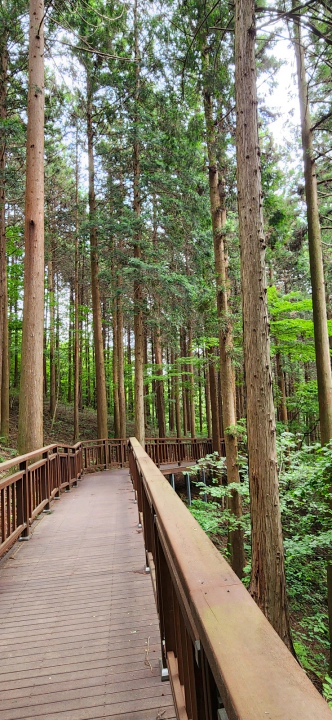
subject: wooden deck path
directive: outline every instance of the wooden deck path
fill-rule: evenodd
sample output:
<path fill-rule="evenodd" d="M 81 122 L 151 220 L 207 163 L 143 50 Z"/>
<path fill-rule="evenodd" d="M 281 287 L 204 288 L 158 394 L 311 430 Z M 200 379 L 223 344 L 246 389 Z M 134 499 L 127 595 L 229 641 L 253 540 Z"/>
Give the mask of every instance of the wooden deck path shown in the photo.
<path fill-rule="evenodd" d="M 144 573 L 144 552 L 142 535 L 137 526 L 137 510 L 128 471 L 124 469 L 86 475 L 77 487 L 52 504 L 53 513 L 45 516 L 36 526 L 29 542 L 17 544 L 14 549 L 0 564 L 0 720 L 96 720 L 102 717 L 117 720 L 163 720 L 176 718 L 169 682 L 161 682 L 158 661 L 161 653 L 158 623 L 150 577 Z"/>

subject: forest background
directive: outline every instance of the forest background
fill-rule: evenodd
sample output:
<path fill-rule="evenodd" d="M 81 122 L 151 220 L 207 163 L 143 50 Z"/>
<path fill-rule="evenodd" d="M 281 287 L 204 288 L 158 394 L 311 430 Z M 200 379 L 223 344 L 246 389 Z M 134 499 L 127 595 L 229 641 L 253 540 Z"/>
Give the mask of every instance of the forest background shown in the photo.
<path fill-rule="evenodd" d="M 215 480 L 207 502 L 197 497 L 191 510 L 227 556 L 237 560 L 245 583 L 250 576 L 252 554 L 247 457 L 247 405 L 241 291 L 245 282 L 256 282 L 240 259 L 234 68 L 234 9 L 231 3 L 133 1 L 129 3 L 84 0 L 68 3 L 59 1 L 46 3 L 43 21 L 45 36 L 45 276 L 43 357 L 44 436 L 47 441 L 112 436 L 212 436 L 214 451 L 220 455 L 220 437 L 226 438 L 228 487 L 218 484 L 226 465 L 215 457 L 205 462 Z M 332 682 L 327 675 L 329 642 L 326 582 L 332 540 L 330 503 L 332 414 L 330 356 L 332 330 L 331 83 L 332 12 L 323 0 L 304 3 L 262 2 L 257 5 L 256 63 L 259 101 L 259 136 L 271 344 L 270 351 L 276 419 L 281 506 L 293 642 L 297 655 L 318 686 L 332 699 Z M 0 305 L 1 459 L 25 447 L 17 423 L 22 357 L 25 196 L 28 85 L 28 7 L 23 0 L 1 0 L 0 168 L 1 180 Z M 298 71 L 301 114 L 297 128 L 293 121 L 277 145 L 271 129 L 277 116 L 265 94 L 274 91 L 283 44 Z M 307 174 L 303 170 L 303 150 L 317 181 L 317 212 L 322 275 L 317 274 L 309 249 L 317 246 Z M 328 374 L 324 344 L 324 323 L 328 349 Z"/>

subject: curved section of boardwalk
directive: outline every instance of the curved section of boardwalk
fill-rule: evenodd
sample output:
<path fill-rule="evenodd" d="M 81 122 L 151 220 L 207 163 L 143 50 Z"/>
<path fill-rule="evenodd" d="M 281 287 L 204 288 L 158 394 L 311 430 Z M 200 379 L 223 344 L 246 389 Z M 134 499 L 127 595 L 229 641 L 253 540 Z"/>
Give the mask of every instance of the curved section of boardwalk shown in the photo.
<path fill-rule="evenodd" d="M 46 515 L 36 527 L 29 543 L 19 543 L 0 565 L 0 720 L 97 720 L 102 717 L 117 720 L 163 720 L 175 717 L 169 682 L 161 683 L 158 662 L 161 653 L 158 623 L 150 577 L 144 573 L 144 552 L 142 535 L 137 526 L 137 509 L 127 469 L 85 476 L 77 488 L 53 503 L 52 514 Z"/>

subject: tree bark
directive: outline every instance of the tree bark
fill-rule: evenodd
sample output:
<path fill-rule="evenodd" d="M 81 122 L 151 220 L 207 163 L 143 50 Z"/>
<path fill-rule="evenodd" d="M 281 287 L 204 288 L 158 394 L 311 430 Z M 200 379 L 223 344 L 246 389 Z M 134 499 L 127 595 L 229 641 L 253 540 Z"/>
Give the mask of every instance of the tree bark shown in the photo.
<path fill-rule="evenodd" d="M 70 294 L 69 317 L 68 340 L 68 379 L 67 398 L 67 402 L 70 404 L 72 401 L 72 385 L 73 371 L 72 362 L 74 353 L 73 350 L 73 317 L 74 295 L 74 291 L 73 282 L 71 278 L 70 283 Z"/>
<path fill-rule="evenodd" d="M 128 376 L 128 414 L 131 420 L 133 417 L 133 406 L 134 402 L 133 395 L 132 372 L 131 349 L 131 330 L 130 325 L 128 325 L 127 332 L 127 354 Z"/>
<path fill-rule="evenodd" d="M 113 376 L 113 398 L 114 420 L 114 437 L 118 438 L 121 437 L 120 420 L 119 397 L 119 387 L 118 364 L 118 331 L 117 327 L 118 323 L 117 314 L 117 299 L 115 295 L 113 302 L 113 362 L 112 366 Z"/>
<path fill-rule="evenodd" d="M 210 403 L 212 420 L 212 448 L 214 452 L 218 452 L 218 455 L 221 455 L 221 448 L 220 439 L 221 435 L 220 430 L 219 409 L 217 375 L 215 364 L 216 358 L 211 347 L 208 352 L 209 366 L 208 365 L 209 377 Z"/>
<path fill-rule="evenodd" d="M 265 251 L 266 247 L 263 224 L 260 155 L 258 132 L 255 47 L 255 0 L 235 0 L 235 77 L 237 122 L 236 135 L 238 202 L 240 242 L 245 371 L 247 395 L 247 421 L 252 534 L 252 567 L 250 589 L 251 594 L 270 622 L 288 647 L 292 649 L 288 616 L 277 467 L 275 413 L 273 400 L 268 317 Z"/>
<path fill-rule="evenodd" d="M 211 399 L 210 392 L 209 369 L 209 364 L 206 364 L 204 369 L 205 387 L 205 400 L 206 414 L 207 432 L 208 438 L 212 437 L 212 433 L 211 410 Z M 205 350 L 205 357 L 208 362 L 208 352 L 209 351 Z"/>
<path fill-rule="evenodd" d="M 76 443 L 79 438 L 79 413 L 80 379 L 79 325 L 79 193 L 78 195 L 79 179 L 78 148 L 78 130 L 76 130 L 76 156 L 75 179 L 75 254 L 74 289 L 74 427 L 73 442 Z"/>
<path fill-rule="evenodd" d="M 143 309 L 143 289 L 140 281 L 136 281 L 134 285 L 134 323 L 135 345 L 135 368 L 134 391 L 135 415 L 135 436 L 144 448 L 145 439 L 144 398 L 144 332 Z M 141 211 L 140 184 L 140 153 L 139 130 L 139 115 L 138 108 L 140 89 L 140 70 L 138 16 L 138 0 L 134 1 L 134 26 L 135 48 L 135 106 L 134 129 L 135 136 L 133 150 L 134 192 L 134 199 L 133 208 L 138 225 L 134 245 L 134 257 L 139 260 L 142 256 L 141 244 L 140 217 Z"/>
<path fill-rule="evenodd" d="M 169 429 L 170 433 L 173 433 L 175 428 L 175 383 L 174 370 L 175 356 L 174 351 L 175 350 L 171 349 L 170 354 L 170 358 L 168 355 L 168 360 L 170 359 L 171 375 L 170 381 L 169 404 Z"/>
<path fill-rule="evenodd" d="M 117 314 L 117 341 L 118 363 L 118 385 L 119 407 L 119 420 L 120 438 L 126 438 L 126 400 L 125 393 L 124 370 L 124 356 L 123 333 L 124 322 L 123 321 L 122 290 L 122 279 L 121 272 L 118 276 Z"/>
<path fill-rule="evenodd" d="M 187 380 L 186 365 L 181 364 L 181 379 L 182 401 L 183 427 L 183 434 L 186 438 L 188 430 L 187 400 L 186 384 Z M 180 353 L 182 358 L 186 357 L 186 344 L 185 331 L 182 329 L 180 329 Z"/>
<path fill-rule="evenodd" d="M 220 376 L 221 384 L 221 413 L 220 428 L 225 439 L 227 478 L 228 484 L 240 483 L 238 460 L 238 447 L 236 429 L 236 405 L 234 375 L 232 358 L 233 346 L 233 329 L 228 305 L 229 285 L 227 269 L 228 261 L 227 252 L 225 246 L 226 236 L 225 232 L 226 220 L 225 193 L 224 180 L 219 177 L 216 152 L 216 133 L 213 112 L 213 100 L 210 91 L 205 87 L 204 92 L 204 102 L 207 144 L 209 163 L 209 177 L 210 201 L 213 235 L 216 282 L 217 304 L 219 327 Z M 243 530 L 239 527 L 230 533 L 231 555 L 232 567 L 239 577 L 242 578 L 245 561 L 243 535 Z M 239 520 L 242 515 L 242 509 L 241 496 L 233 489 L 229 504 L 234 516 Z M 204 55 L 204 65 L 207 70 L 210 50 L 206 49 Z"/>
<path fill-rule="evenodd" d="M 43 446 L 43 338 L 44 316 L 44 4 L 43 0 L 30 0 L 29 25 L 29 64 L 28 115 L 26 165 L 25 230 L 24 293 L 21 362 L 21 372 L 18 433 L 18 445 L 19 455 L 38 449 Z"/>
<path fill-rule="evenodd" d="M 156 380 L 156 404 L 159 438 L 166 438 L 165 406 L 164 397 L 164 388 L 163 379 L 159 380 Z M 162 354 L 160 338 L 160 328 L 158 326 L 155 332 L 155 373 L 157 376 L 162 378 L 163 374 L 162 365 Z"/>
<path fill-rule="evenodd" d="M 93 319 L 94 345 L 95 351 L 96 383 L 97 426 L 98 438 L 108 438 L 107 407 L 107 402 L 103 340 L 99 276 L 98 247 L 96 220 L 96 203 L 94 179 L 95 178 L 94 163 L 94 139 L 92 113 L 92 85 L 89 71 L 87 71 L 87 125 L 88 147 L 89 183 L 89 204 L 90 238 L 91 280 Z"/>
<path fill-rule="evenodd" d="M 314 156 L 308 89 L 305 72 L 304 51 L 301 39 L 301 30 L 299 20 L 294 19 L 294 43 L 296 59 L 299 97 L 300 103 L 301 124 L 305 187 L 307 212 L 310 269 L 312 292 L 313 313 L 317 376 L 321 439 L 322 445 L 327 444 L 332 437 L 332 382 L 330 348 L 329 343 L 323 262 L 318 200 L 316 168 Z"/>
<path fill-rule="evenodd" d="M 191 437 L 194 438 L 196 437 L 196 428 L 195 405 L 195 381 L 194 366 L 191 361 L 189 364 L 189 381 L 190 385 L 189 390 L 189 403 L 190 421 L 190 425 Z M 188 335 L 188 353 L 190 359 L 193 355 L 192 346 L 192 327 L 190 324 Z"/>
<path fill-rule="evenodd" d="M 50 366 L 50 401 L 49 410 L 51 418 L 53 418 L 56 404 L 56 371 L 55 348 L 55 303 L 54 280 L 54 254 L 53 241 L 51 237 L 50 246 L 50 256 L 48 264 L 48 280 L 49 302 L 50 324 L 50 348 L 49 352 Z"/>
<path fill-rule="evenodd" d="M 5 31 L 1 41 L 0 60 L 0 116 L 3 126 L 0 137 L 0 394 L 1 398 L 0 409 L 0 434 L 6 444 L 9 437 L 9 347 L 8 322 L 8 298 L 7 275 L 6 232 L 5 204 L 6 200 L 6 145 L 5 124 L 7 117 L 7 99 L 8 65 L 7 35 Z"/>
<path fill-rule="evenodd" d="M 176 371 L 174 391 L 175 393 L 175 414 L 176 432 L 177 438 L 181 438 L 181 419 L 180 396 L 180 375 L 181 371 L 179 367 L 178 361 L 178 357 L 176 355 L 174 358 L 174 370 Z"/>

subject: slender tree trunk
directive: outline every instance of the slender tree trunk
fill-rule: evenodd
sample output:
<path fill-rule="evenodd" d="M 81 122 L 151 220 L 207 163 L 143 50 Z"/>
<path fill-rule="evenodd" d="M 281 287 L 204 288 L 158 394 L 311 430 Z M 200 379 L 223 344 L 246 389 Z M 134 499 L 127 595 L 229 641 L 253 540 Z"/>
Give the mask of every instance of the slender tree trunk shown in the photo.
<path fill-rule="evenodd" d="M 118 361 L 119 356 L 118 349 L 118 332 L 117 303 L 117 299 L 115 295 L 113 302 L 113 363 L 112 367 L 113 371 L 113 396 L 114 418 L 114 437 L 118 438 L 121 437 L 120 418 L 119 393 L 119 384 Z"/>
<path fill-rule="evenodd" d="M 59 290 L 59 273 L 57 273 L 56 278 L 56 321 L 55 344 L 55 367 L 56 389 L 56 393 L 57 399 L 61 394 L 61 374 L 60 351 L 60 313 Z M 55 409 L 56 411 L 57 402 L 55 404 Z"/>
<path fill-rule="evenodd" d="M 255 0 L 235 0 L 235 78 L 237 123 L 236 134 L 239 229 L 240 240 L 245 371 L 247 394 L 247 421 L 252 533 L 252 568 L 250 589 L 252 596 L 288 647 L 292 648 L 288 617 L 277 467 L 275 413 L 273 400 L 268 318 L 265 252 L 266 247 L 263 224 L 260 155 L 258 132 L 255 46 Z"/>
<path fill-rule="evenodd" d="M 13 384 L 14 388 L 18 388 L 19 384 L 19 354 L 18 356 L 19 339 L 18 326 L 16 321 L 15 325 L 14 336 L 14 341 L 15 345 L 14 350 L 14 377 Z M 18 312 L 18 302 L 15 298 L 14 310 L 15 318 L 17 318 Z"/>
<path fill-rule="evenodd" d="M 209 366 L 205 365 L 204 373 L 205 383 L 205 401 L 206 415 L 207 433 L 209 438 L 213 437 L 212 436 L 212 432 L 211 411 L 210 386 L 209 375 Z M 205 356 L 208 362 L 208 353 L 205 349 Z"/>
<path fill-rule="evenodd" d="M 150 394 L 150 386 L 149 382 L 145 381 L 143 390 L 144 394 L 145 421 L 145 430 L 147 431 L 148 426 L 151 424 L 151 419 Z M 148 335 L 146 327 L 144 327 L 144 366 L 147 367 L 148 363 Z M 151 353 L 152 357 L 151 364 L 153 363 L 153 342 L 151 338 L 151 346 L 152 350 Z M 152 381 L 153 389 L 155 386 L 155 381 Z"/>
<path fill-rule="evenodd" d="M 172 372 L 170 380 L 169 406 L 169 427 L 170 433 L 173 433 L 175 428 L 175 378 L 173 374 L 174 370 L 175 356 L 173 348 L 170 353 L 170 358 L 171 372 Z"/>
<path fill-rule="evenodd" d="M 24 294 L 21 364 L 21 374 L 18 437 L 18 448 L 20 455 L 43 447 L 43 337 L 44 315 L 44 4 L 43 0 L 30 0 L 29 29 L 29 65 L 28 116 L 26 166 L 25 231 Z"/>
<path fill-rule="evenodd" d="M 189 364 L 189 383 L 190 381 L 189 395 L 190 424 L 191 435 L 192 439 L 196 437 L 196 428 L 195 405 L 195 381 L 194 366 L 191 361 Z M 188 354 L 191 359 L 193 355 L 192 346 L 192 329 L 191 324 L 189 328 L 188 339 Z"/>
<path fill-rule="evenodd" d="M 8 71 L 8 62 L 7 39 L 5 32 L 1 42 L 0 73 L 0 117 L 2 124 L 2 128 L 0 136 L 0 394 L 1 398 L 0 411 L 1 422 L 0 425 L 0 434 L 6 444 L 9 437 L 9 383 L 10 379 L 9 364 L 8 307 L 7 268 L 6 241 L 6 231 L 5 208 L 6 196 L 5 181 L 6 165 L 6 148 L 5 125 L 7 117 L 7 93 Z"/>
<path fill-rule="evenodd" d="M 134 386 L 135 408 L 135 436 L 144 448 L 145 438 L 144 397 L 144 332 L 143 309 L 143 293 L 142 286 L 140 281 L 136 281 L 134 285 L 134 323 L 135 345 L 135 377 Z M 142 258 L 141 241 L 141 232 L 139 226 L 141 210 L 140 183 L 140 153 L 139 130 L 139 108 L 138 108 L 140 89 L 140 68 L 139 43 L 138 12 L 138 0 L 134 1 L 134 25 L 135 47 L 135 106 L 134 129 L 135 136 L 134 140 L 133 155 L 134 185 L 134 198 L 133 209 L 137 219 L 138 227 L 136 234 L 134 248 L 134 257 L 138 260 Z"/>
<path fill-rule="evenodd" d="M 318 200 L 316 168 L 314 156 L 308 89 L 305 70 L 304 55 L 304 50 L 301 38 L 301 30 L 299 20 L 294 19 L 294 43 L 296 58 L 299 96 L 300 102 L 301 123 L 305 186 L 307 211 L 310 269 L 311 279 L 316 360 L 321 441 L 324 446 L 332 437 L 332 385 L 331 362 L 327 321 L 327 316 L 323 262 Z M 293 8 L 297 4 L 293 1 Z"/>
<path fill-rule="evenodd" d="M 72 382 L 73 370 L 72 366 L 73 352 L 73 314 L 74 296 L 74 292 L 73 283 L 71 279 L 70 284 L 70 294 L 69 317 L 69 322 L 68 345 L 68 379 L 67 398 L 67 402 L 70 403 L 72 402 Z"/>
<path fill-rule="evenodd" d="M 236 405 L 234 375 L 232 359 L 233 345 L 233 329 L 228 305 L 229 285 L 227 269 L 228 261 L 225 245 L 226 241 L 225 227 L 226 223 L 225 190 L 223 178 L 219 177 L 216 153 L 216 132 L 213 114 L 213 100 L 209 91 L 205 87 L 204 94 L 204 102 L 207 144 L 209 161 L 209 177 L 210 201 L 214 246 L 218 319 L 219 323 L 219 340 L 221 395 L 220 410 L 221 410 L 220 429 L 225 440 L 227 475 L 228 484 L 240 483 L 238 460 L 238 447 L 236 431 Z M 230 538 L 232 561 L 232 567 L 239 577 L 242 578 L 245 561 L 243 535 L 243 531 L 240 527 L 230 533 Z M 234 516 L 239 520 L 242 515 L 242 509 L 241 496 L 233 489 L 230 501 L 230 508 Z M 208 69 L 209 49 L 204 52 L 204 62 L 206 70 Z"/>
<path fill-rule="evenodd" d="M 86 321 L 86 328 L 85 351 L 86 376 L 86 403 L 89 408 L 91 405 L 91 369 L 90 346 L 89 320 L 88 313 L 87 312 Z"/>
<path fill-rule="evenodd" d="M 119 414 L 120 438 L 126 438 L 126 400 L 125 393 L 124 370 L 124 357 L 123 334 L 123 328 L 124 324 L 123 319 L 122 292 L 122 279 L 121 274 L 118 277 L 118 288 L 119 292 L 117 298 L 117 329 L 118 337 L 117 341 L 118 349 L 118 381 L 119 403 Z"/>
<path fill-rule="evenodd" d="M 186 384 L 187 380 L 186 367 L 185 365 L 181 364 L 181 378 L 182 400 L 183 426 L 183 434 L 185 438 L 187 435 L 188 429 L 187 404 L 187 399 Z M 183 329 L 180 329 L 180 353 L 182 358 L 186 357 L 186 347 L 185 334 Z"/>
<path fill-rule="evenodd" d="M 79 340 L 79 194 L 78 196 L 79 180 L 78 149 L 78 130 L 76 130 L 76 156 L 75 179 L 75 263 L 74 286 L 74 429 L 73 442 L 76 443 L 79 438 L 79 413 L 80 381 L 80 363 Z"/>
<path fill-rule="evenodd" d="M 198 372 L 198 393 L 199 415 L 199 427 L 200 433 L 202 436 L 203 426 L 203 412 L 202 391 L 202 372 L 201 367 L 199 367 Z M 200 357 L 200 353 L 198 350 L 198 360 Z"/>
<path fill-rule="evenodd" d="M 174 379 L 175 381 L 175 414 L 176 432 L 177 438 L 181 438 L 181 419 L 180 396 L 180 370 L 179 366 L 177 362 L 178 358 L 176 355 L 174 358 L 174 368 L 176 371 L 176 375 Z"/>
<path fill-rule="evenodd" d="M 96 375 L 97 432 L 99 438 L 108 438 L 107 413 L 107 403 L 104 356 L 102 329 L 101 303 L 100 296 L 97 231 L 96 222 L 96 202 L 94 180 L 95 175 L 94 166 L 94 139 L 92 115 L 93 110 L 92 105 L 92 82 L 88 71 L 87 74 L 87 125 L 88 147 L 89 181 L 89 203 L 90 237 L 91 279 L 92 304 Z"/>
<path fill-rule="evenodd" d="M 131 349 L 131 330 L 130 325 L 128 325 L 127 332 L 127 354 L 128 376 L 128 414 L 131 420 L 133 416 L 133 395 L 132 372 Z"/>
<path fill-rule="evenodd" d="M 49 352 L 50 364 L 50 403 L 49 410 L 51 418 L 53 418 L 56 404 L 56 370 L 55 347 L 55 303 L 54 280 L 54 253 L 53 242 L 51 239 L 50 256 L 48 264 L 48 280 L 49 302 L 50 324 L 50 348 Z"/>
<path fill-rule="evenodd" d="M 159 380 L 156 380 L 156 405 L 159 436 L 161 438 L 166 438 L 165 406 L 164 397 L 164 388 L 163 379 Z M 162 367 L 162 354 L 160 338 L 160 329 L 158 326 L 155 332 L 155 373 L 157 376 L 162 378 L 163 374 Z"/>
<path fill-rule="evenodd" d="M 218 455 L 221 455 L 220 436 L 221 438 L 220 430 L 219 409 L 218 394 L 217 375 L 215 365 L 215 361 L 216 359 L 211 347 L 208 351 L 208 359 L 209 363 L 208 366 L 209 380 L 210 402 L 212 421 L 212 448 L 214 452 L 218 452 Z"/>

